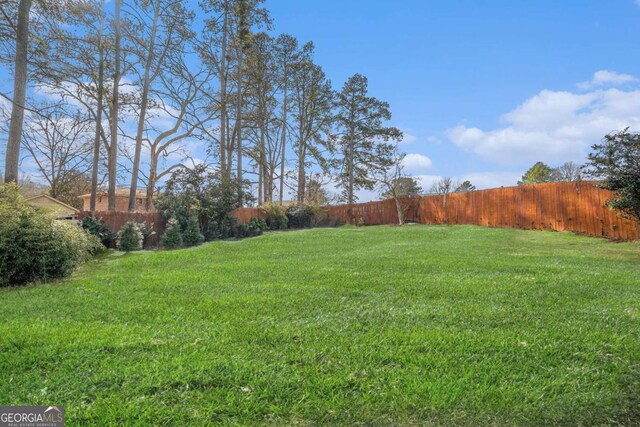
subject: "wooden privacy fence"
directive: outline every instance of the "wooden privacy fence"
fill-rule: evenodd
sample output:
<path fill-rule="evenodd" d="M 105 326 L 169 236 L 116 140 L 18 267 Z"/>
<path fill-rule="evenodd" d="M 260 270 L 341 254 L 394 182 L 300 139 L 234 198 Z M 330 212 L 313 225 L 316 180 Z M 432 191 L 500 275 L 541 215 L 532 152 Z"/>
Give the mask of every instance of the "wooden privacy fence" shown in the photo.
<path fill-rule="evenodd" d="M 95 212 L 95 217 L 100 219 L 107 225 L 117 231 L 130 220 L 140 223 L 145 223 L 153 228 L 155 233 L 149 240 L 149 245 L 154 246 L 158 245 L 161 237 L 165 230 L 166 222 L 160 213 L 154 212 L 155 213 L 138 212 L 134 213 L 126 212 L 116 212 Z M 86 217 L 91 216 L 91 212 L 83 212 L 79 215 L 79 219 Z"/>
<path fill-rule="evenodd" d="M 540 184 L 452 194 L 445 196 L 421 197 L 418 221 L 429 224 L 472 224 L 495 227 L 507 227 L 562 231 L 572 231 L 593 236 L 605 237 L 617 240 L 634 240 L 640 238 L 640 224 L 632 220 L 622 218 L 618 212 L 610 209 L 605 202 L 614 196 L 611 192 L 595 187 L 593 182 L 569 182 Z"/>
<path fill-rule="evenodd" d="M 595 187 L 593 182 L 568 182 L 539 184 L 452 194 L 445 196 L 428 196 L 409 198 L 402 200 L 406 221 L 428 224 L 471 224 L 484 226 L 563 231 L 572 231 L 593 236 L 605 237 L 617 240 L 633 240 L 640 239 L 640 224 L 634 220 L 622 218 L 618 212 L 610 209 L 605 202 L 613 196 L 611 192 Z M 357 223 L 363 220 L 366 225 L 397 224 L 397 212 L 394 200 L 384 200 L 375 202 L 327 207 L 328 217 L 346 222 Z M 245 223 L 254 217 L 262 217 L 259 208 L 242 208 L 234 212 L 240 223 Z"/>

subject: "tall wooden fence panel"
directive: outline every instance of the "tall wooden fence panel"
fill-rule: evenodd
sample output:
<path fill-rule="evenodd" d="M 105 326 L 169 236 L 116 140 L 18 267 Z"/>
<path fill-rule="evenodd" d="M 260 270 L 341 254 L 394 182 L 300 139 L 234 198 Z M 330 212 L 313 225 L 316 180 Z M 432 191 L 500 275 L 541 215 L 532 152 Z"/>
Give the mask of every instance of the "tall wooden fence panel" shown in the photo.
<path fill-rule="evenodd" d="M 622 218 L 619 213 L 610 209 L 605 202 L 613 196 L 611 192 L 595 187 L 590 181 L 580 183 L 550 183 L 479 191 L 421 198 L 420 205 L 420 222 L 434 224 L 472 224 L 495 227 L 512 227 L 524 229 L 537 229 L 561 231 L 570 231 L 619 240 L 634 240 L 640 238 L 640 224 L 630 219 Z"/>
<path fill-rule="evenodd" d="M 250 220 L 254 218 L 258 218 L 263 219 L 262 211 L 258 208 L 240 208 L 233 211 L 233 215 L 237 218 L 239 224 L 247 224 Z"/>
<path fill-rule="evenodd" d="M 165 230 L 166 222 L 159 212 L 152 213 L 108 212 L 96 212 L 95 217 L 100 219 L 107 225 L 117 231 L 130 220 L 140 223 L 146 223 L 147 225 L 152 227 L 155 233 L 149 240 L 149 245 L 154 246 L 158 245 L 161 237 Z M 80 219 L 91 215 L 91 212 L 82 212 L 79 216 Z"/>
<path fill-rule="evenodd" d="M 613 196 L 611 192 L 595 187 L 593 182 L 540 184 L 451 194 L 447 196 L 430 196 L 407 198 L 402 201 L 406 221 L 430 224 L 471 224 L 484 226 L 563 231 L 570 231 L 618 240 L 640 240 L 640 224 L 636 221 L 621 217 L 619 212 L 611 210 L 605 202 Z M 398 224 L 396 205 L 393 199 L 359 204 L 332 206 L 326 207 L 330 219 L 338 219 L 346 223 L 354 223 L 363 222 L 368 225 L 391 224 Z M 256 208 L 242 208 L 234 212 L 240 223 L 246 223 L 253 217 L 260 217 L 260 211 Z"/>

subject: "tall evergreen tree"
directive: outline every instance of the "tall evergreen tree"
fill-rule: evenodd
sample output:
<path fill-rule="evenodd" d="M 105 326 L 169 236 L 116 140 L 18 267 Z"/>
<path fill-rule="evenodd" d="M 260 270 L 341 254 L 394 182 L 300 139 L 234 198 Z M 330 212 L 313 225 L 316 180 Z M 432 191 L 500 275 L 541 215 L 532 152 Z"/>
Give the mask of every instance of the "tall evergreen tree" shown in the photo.
<path fill-rule="evenodd" d="M 316 163 L 324 170 L 328 170 L 329 164 L 326 152 L 333 152 L 333 146 L 329 135 L 333 121 L 334 92 L 329 81 L 321 67 L 312 62 L 313 44 L 308 42 L 302 50 L 306 53 L 297 62 L 292 65 L 292 110 L 295 121 L 295 145 L 294 150 L 297 162 L 297 204 L 303 204 L 305 199 L 306 169 L 312 163 Z"/>
<path fill-rule="evenodd" d="M 282 34 L 276 40 L 274 52 L 278 75 L 278 79 L 282 96 L 280 142 L 279 151 L 280 155 L 279 192 L 279 203 L 283 204 L 286 164 L 287 136 L 289 132 L 288 114 L 290 109 L 289 98 L 289 91 L 291 87 L 291 83 L 292 65 L 302 53 L 299 50 L 297 38 L 287 34 Z"/>
<path fill-rule="evenodd" d="M 339 132 L 338 143 L 342 152 L 342 158 L 340 162 L 340 173 L 338 184 L 342 191 L 342 197 L 344 201 L 351 204 L 358 200 L 354 193 L 360 189 L 373 189 L 375 182 L 370 175 L 374 170 L 384 168 L 393 162 L 393 155 L 394 145 L 389 142 L 402 140 L 402 132 L 394 127 L 384 127 L 383 122 L 392 119 L 389 104 L 368 95 L 368 81 L 366 77 L 360 74 L 356 74 L 349 78 L 338 95 L 337 106 L 338 110 L 336 119 Z"/>

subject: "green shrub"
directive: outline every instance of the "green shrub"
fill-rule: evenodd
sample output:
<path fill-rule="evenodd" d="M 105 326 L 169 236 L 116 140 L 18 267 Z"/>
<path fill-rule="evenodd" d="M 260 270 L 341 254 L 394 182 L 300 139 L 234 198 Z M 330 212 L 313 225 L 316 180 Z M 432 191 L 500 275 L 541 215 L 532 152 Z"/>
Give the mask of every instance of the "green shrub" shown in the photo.
<path fill-rule="evenodd" d="M 181 227 L 179 223 L 175 218 L 171 218 L 168 222 L 165 232 L 161 238 L 161 242 L 162 246 L 168 249 L 173 249 L 182 246 L 183 242 Z"/>
<path fill-rule="evenodd" d="M 74 224 L 56 220 L 47 211 L 31 206 L 21 197 L 15 184 L 0 186 L 0 286 L 10 286 L 65 277 L 94 254 L 100 251 L 101 245 L 97 238 L 90 235 Z"/>
<path fill-rule="evenodd" d="M 287 228 L 288 224 L 288 219 L 283 207 L 280 204 L 270 203 L 265 205 L 261 208 L 267 225 L 269 230 L 282 230 Z"/>
<path fill-rule="evenodd" d="M 94 216 L 89 216 L 82 219 L 82 228 L 90 234 L 96 236 L 106 248 L 114 248 L 117 237 L 117 233 L 109 226 L 103 223 L 102 219 L 98 218 Z"/>
<path fill-rule="evenodd" d="M 185 229 L 182 235 L 182 239 L 185 246 L 197 246 L 202 244 L 205 240 L 205 236 L 200 232 L 200 228 L 199 224 L 197 220 L 194 216 L 191 216 L 188 221 Z"/>
<path fill-rule="evenodd" d="M 241 239 L 246 238 L 259 236 L 263 233 L 262 229 L 254 227 L 248 224 L 239 224 L 234 227 L 233 232 L 233 237 L 237 239 Z"/>
<path fill-rule="evenodd" d="M 266 222 L 260 219 L 256 218 L 252 218 L 249 222 L 248 225 L 253 228 L 256 229 L 263 231 L 268 228 Z"/>
<path fill-rule="evenodd" d="M 211 220 L 208 225 L 206 235 L 205 234 L 206 241 L 210 241 L 226 239 L 234 237 L 234 230 L 236 226 L 237 219 L 233 216 L 229 216 L 221 220 Z"/>
<path fill-rule="evenodd" d="M 165 219 L 175 218 L 180 224 L 182 230 L 186 230 L 190 217 L 195 216 L 201 226 L 201 231 L 208 240 L 215 240 L 219 231 L 226 232 L 233 210 L 243 206 L 237 195 L 242 194 L 242 200 L 246 203 L 252 202 L 251 183 L 245 179 L 241 184 L 234 176 L 224 179 L 223 174 L 204 165 L 198 165 L 193 168 L 181 168 L 173 173 L 155 203 L 156 207 Z M 220 229 L 209 232 L 208 226 L 216 222 Z"/>
<path fill-rule="evenodd" d="M 288 227 L 293 229 L 306 228 L 310 228 L 315 226 L 315 210 L 311 206 L 305 205 L 298 205 L 287 208 L 286 214 L 288 221 Z"/>
<path fill-rule="evenodd" d="M 154 230 L 154 223 L 148 224 L 145 222 L 142 223 L 137 223 L 140 230 L 143 236 L 143 248 L 147 248 L 149 246 L 151 237 L 155 235 L 156 234 Z"/>
<path fill-rule="evenodd" d="M 119 230 L 116 244 L 118 251 L 127 252 L 141 250 L 143 247 L 144 239 L 144 235 L 139 224 L 133 221 L 129 221 Z"/>

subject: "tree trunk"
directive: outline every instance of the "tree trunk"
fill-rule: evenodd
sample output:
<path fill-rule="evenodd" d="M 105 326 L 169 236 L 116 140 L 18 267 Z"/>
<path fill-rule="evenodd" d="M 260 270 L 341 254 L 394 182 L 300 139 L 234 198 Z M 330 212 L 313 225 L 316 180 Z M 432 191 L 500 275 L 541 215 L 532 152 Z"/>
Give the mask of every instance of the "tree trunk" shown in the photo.
<path fill-rule="evenodd" d="M 266 180 L 265 149 L 265 141 L 264 118 L 264 111 L 262 111 L 260 115 L 260 136 L 259 159 L 259 167 L 258 202 L 259 206 L 263 204 L 266 200 Z"/>
<path fill-rule="evenodd" d="M 281 164 L 280 171 L 279 194 L 279 200 L 281 206 L 283 203 L 284 184 L 285 174 L 286 148 L 287 115 L 288 101 L 288 89 L 286 79 L 286 69 L 285 72 L 285 77 L 283 105 L 283 125 L 281 139 Z"/>
<path fill-rule="evenodd" d="M 301 136 L 299 140 L 298 153 L 298 171 L 297 194 L 297 204 L 301 206 L 304 202 L 306 178 L 305 173 L 305 165 L 306 149 L 303 137 Z M 300 122 L 300 129 L 302 129 L 302 119 Z"/>
<path fill-rule="evenodd" d="M 234 147 L 233 142 L 235 139 L 235 137 L 231 131 L 231 126 L 230 121 L 227 114 L 226 130 L 228 143 L 226 149 L 226 164 L 227 182 L 230 182 L 232 168 L 233 158 L 233 149 Z"/>
<path fill-rule="evenodd" d="M 226 180 L 230 171 L 227 167 L 226 159 L 227 139 L 227 120 L 228 122 L 226 101 L 227 95 L 226 64 L 227 46 L 228 9 L 225 6 L 223 25 L 222 32 L 223 30 L 222 40 L 220 64 L 219 76 L 220 80 L 220 112 L 221 116 L 220 123 L 220 171 L 223 182 Z"/>
<path fill-rule="evenodd" d="M 395 195 L 394 194 L 394 199 L 396 207 L 398 218 L 399 225 L 403 225 L 404 223 L 404 212 L 402 208 L 400 198 Z"/>
<path fill-rule="evenodd" d="M 115 33 L 115 64 L 113 88 L 111 127 L 111 141 L 109 149 L 108 170 L 109 177 L 108 200 L 108 211 L 115 211 L 116 205 L 116 187 L 117 183 L 116 179 L 117 169 L 118 128 L 119 106 L 119 101 L 120 67 L 121 44 L 120 25 L 120 16 L 121 0 L 115 0 L 115 17 L 114 21 Z"/>
<path fill-rule="evenodd" d="M 353 135 L 349 141 L 347 165 L 348 169 L 348 204 L 354 204 L 354 164 L 353 141 Z"/>
<path fill-rule="evenodd" d="M 95 213 L 96 207 L 100 153 L 100 141 L 102 129 L 103 98 L 104 84 L 104 47 L 102 41 L 102 34 L 104 22 L 103 14 L 101 13 L 100 29 L 98 36 L 98 47 L 99 51 L 98 66 L 97 99 L 96 124 L 92 165 L 91 193 L 90 198 L 90 212 Z M 101 1 L 101 11 L 104 12 L 105 0 Z"/>
<path fill-rule="evenodd" d="M 243 95 L 242 90 L 242 73 L 243 53 L 240 47 L 238 57 L 237 88 L 236 111 L 236 123 L 237 145 L 237 167 L 238 203 L 241 208 L 243 205 L 243 166 L 242 162 L 243 158 L 242 135 L 242 99 Z"/>
<path fill-rule="evenodd" d="M 136 208 L 136 200 L 140 161 L 145 121 L 148 104 L 148 100 L 151 83 L 151 79 L 150 75 L 154 57 L 154 53 L 160 8 L 160 0 L 156 0 L 159 2 L 155 4 L 154 18 L 149 43 L 148 55 L 145 65 L 142 95 L 140 109 L 140 114 L 137 128 L 135 149 L 131 179 L 128 208 L 129 212 L 135 212 Z"/>
<path fill-rule="evenodd" d="M 152 149 L 150 164 L 150 170 L 146 192 L 146 200 L 145 209 L 147 212 L 151 210 L 153 203 L 154 188 L 156 183 L 157 169 L 158 161 L 156 153 Z"/>
<path fill-rule="evenodd" d="M 8 138 L 6 150 L 5 169 L 5 183 L 14 182 L 18 181 L 20 151 L 24 119 L 24 110 L 26 98 L 26 90 L 28 75 L 28 58 L 30 11 L 32 4 L 32 0 L 21 0 L 19 4 L 16 40 L 15 74 L 14 83 L 14 93 Z"/>

